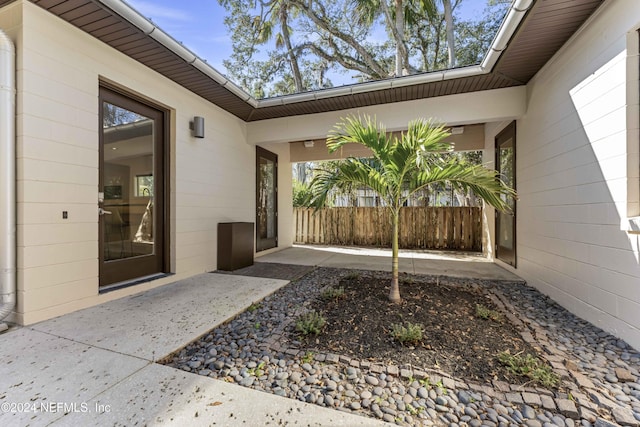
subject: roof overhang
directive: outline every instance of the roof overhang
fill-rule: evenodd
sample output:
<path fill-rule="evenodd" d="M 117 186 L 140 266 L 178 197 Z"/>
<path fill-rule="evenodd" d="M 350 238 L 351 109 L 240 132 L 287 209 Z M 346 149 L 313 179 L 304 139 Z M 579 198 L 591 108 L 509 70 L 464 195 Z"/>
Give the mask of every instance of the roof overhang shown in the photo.
<path fill-rule="evenodd" d="M 245 121 L 251 121 L 356 108 L 375 105 L 525 85 L 595 11 L 604 0 L 515 0 L 481 65 L 419 74 L 259 100 L 253 98 L 191 51 L 121 0 L 29 0 L 34 3 L 154 70 Z M 0 0 L 0 7 L 9 3 L 15 0 Z"/>

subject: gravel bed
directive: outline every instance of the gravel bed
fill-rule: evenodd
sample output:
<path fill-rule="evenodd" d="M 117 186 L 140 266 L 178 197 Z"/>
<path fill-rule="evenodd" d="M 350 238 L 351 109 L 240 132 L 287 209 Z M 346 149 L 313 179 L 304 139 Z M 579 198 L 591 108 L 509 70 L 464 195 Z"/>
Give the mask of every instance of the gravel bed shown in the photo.
<path fill-rule="evenodd" d="M 216 328 L 162 361 L 169 366 L 282 396 L 403 425 L 492 426 L 569 427 L 580 426 L 640 426 L 640 354 L 624 342 L 576 317 L 526 284 L 515 282 L 497 282 L 439 277 L 440 282 L 449 286 L 470 285 L 484 287 L 494 302 L 508 319 L 520 329 L 524 340 L 539 348 L 563 381 L 559 392 L 496 381 L 484 384 L 470 383 L 463 378 L 453 378 L 443 372 L 419 369 L 410 366 L 382 365 L 330 353 L 311 353 L 300 350 L 300 345 L 290 333 L 294 326 L 294 321 L 324 289 L 337 284 L 340 278 L 349 274 L 351 270 L 318 268 L 252 306 L 227 323 Z"/>

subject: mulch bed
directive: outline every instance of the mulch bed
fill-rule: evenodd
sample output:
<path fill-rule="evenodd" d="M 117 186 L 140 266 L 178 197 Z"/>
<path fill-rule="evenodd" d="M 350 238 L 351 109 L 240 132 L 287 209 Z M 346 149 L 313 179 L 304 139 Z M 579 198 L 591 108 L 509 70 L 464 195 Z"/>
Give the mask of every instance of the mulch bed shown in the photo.
<path fill-rule="evenodd" d="M 424 369 L 437 369 L 459 378 L 483 383 L 498 380 L 516 384 L 523 384 L 527 382 L 526 378 L 511 375 L 497 359 L 497 353 L 507 350 L 512 353 L 537 354 L 535 350 L 522 339 L 517 329 L 503 316 L 500 321 L 484 320 L 476 316 L 476 305 L 480 304 L 490 309 L 496 309 L 482 289 L 476 287 L 436 283 L 436 279 L 431 279 L 402 275 L 400 288 L 403 301 L 397 305 L 388 300 L 391 274 L 363 272 L 354 274 L 342 279 L 337 287 L 344 287 L 345 293 L 343 297 L 332 300 L 318 299 L 311 304 L 310 308 L 322 313 L 327 322 L 321 334 L 302 339 L 302 347 L 315 352 L 334 353 L 372 362 L 400 365 L 407 364 Z M 422 342 L 416 345 L 402 345 L 393 340 L 390 333 L 392 325 L 407 322 L 423 325 L 426 335 Z"/>

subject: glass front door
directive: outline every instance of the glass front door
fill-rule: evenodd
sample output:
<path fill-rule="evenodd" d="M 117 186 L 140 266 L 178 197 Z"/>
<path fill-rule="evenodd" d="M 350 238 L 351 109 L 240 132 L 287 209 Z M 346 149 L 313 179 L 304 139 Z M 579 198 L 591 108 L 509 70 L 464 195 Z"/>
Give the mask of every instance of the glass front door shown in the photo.
<path fill-rule="evenodd" d="M 138 278 L 162 272 L 164 268 L 164 169 L 163 163 L 164 131 L 164 114 L 160 111 L 104 88 L 100 92 L 101 112 L 99 203 L 100 231 L 100 285 L 102 286 Z"/>
<path fill-rule="evenodd" d="M 496 211 L 496 222 L 495 226 L 496 242 L 496 254 L 497 258 L 515 267 L 516 265 L 516 203 L 514 199 L 501 196 L 506 199 L 510 207 L 510 212 L 500 212 Z M 516 166 L 515 121 L 508 126 L 496 137 L 496 167 L 503 182 L 511 188 L 516 189 L 516 177 L 515 170 Z"/>
<path fill-rule="evenodd" d="M 277 155 L 261 148 L 257 146 L 256 151 L 256 193 L 256 250 L 260 251 L 276 247 L 277 245 Z"/>

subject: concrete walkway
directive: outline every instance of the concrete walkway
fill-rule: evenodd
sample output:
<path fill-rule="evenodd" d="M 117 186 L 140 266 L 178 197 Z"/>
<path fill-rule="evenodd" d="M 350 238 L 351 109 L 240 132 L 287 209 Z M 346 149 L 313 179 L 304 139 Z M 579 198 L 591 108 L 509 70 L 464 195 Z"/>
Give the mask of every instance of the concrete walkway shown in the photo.
<path fill-rule="evenodd" d="M 13 329 L 0 336 L 0 426 L 163 425 L 189 426 L 206 425 L 240 426 L 287 425 L 381 426 L 379 421 L 303 403 L 178 370 L 154 362 L 185 345 L 287 283 L 283 280 L 216 274 L 203 274 L 146 292 L 107 303 L 27 327 Z"/>
<path fill-rule="evenodd" d="M 399 271 L 413 274 L 421 274 L 494 280 L 523 280 L 519 277 L 508 271 L 477 253 L 471 253 L 436 251 L 417 251 L 401 250 L 399 254 Z M 308 265 L 327 267 L 385 271 L 391 271 L 391 251 L 387 249 L 348 247 L 341 247 L 306 245 L 295 245 L 284 250 L 259 257 L 255 261 L 274 263 Z"/>
<path fill-rule="evenodd" d="M 210 273 L 197 276 L 152 290 L 26 327 L 12 329 L 0 337 L 0 426 L 89 425 L 252 425 L 384 426 L 379 421 L 276 396 L 174 369 L 154 362 L 192 341 L 286 284 L 285 280 L 259 278 Z M 386 250 L 305 246 L 291 248 L 258 258 L 260 262 L 381 270 L 390 270 L 390 252 Z M 402 272 L 511 280 L 519 278 L 477 255 L 428 252 L 402 252 L 400 266 Z"/>

